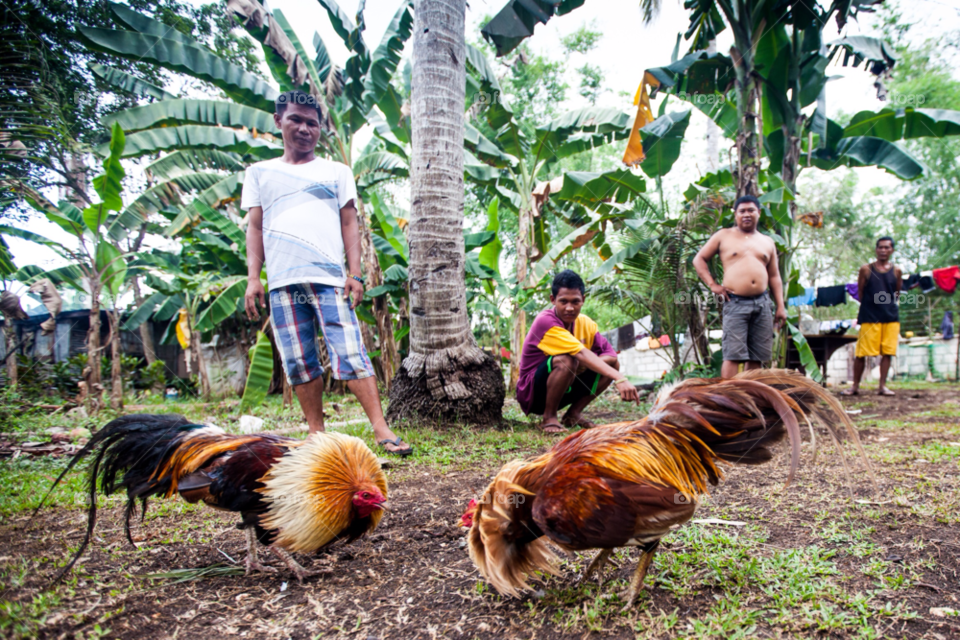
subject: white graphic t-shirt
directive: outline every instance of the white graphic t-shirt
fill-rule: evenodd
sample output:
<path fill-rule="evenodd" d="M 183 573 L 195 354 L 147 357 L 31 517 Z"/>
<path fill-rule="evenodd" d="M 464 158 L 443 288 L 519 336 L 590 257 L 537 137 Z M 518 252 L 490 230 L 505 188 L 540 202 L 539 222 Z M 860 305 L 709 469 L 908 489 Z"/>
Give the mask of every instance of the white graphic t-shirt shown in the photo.
<path fill-rule="evenodd" d="M 352 171 L 344 164 L 320 158 L 308 163 L 293 165 L 278 158 L 256 163 L 246 170 L 242 190 L 241 207 L 244 211 L 259 205 L 263 210 L 263 238 L 269 290 L 300 283 L 314 283 L 341 287 L 345 285 L 344 251 L 339 210 L 356 198 L 356 188 Z"/>

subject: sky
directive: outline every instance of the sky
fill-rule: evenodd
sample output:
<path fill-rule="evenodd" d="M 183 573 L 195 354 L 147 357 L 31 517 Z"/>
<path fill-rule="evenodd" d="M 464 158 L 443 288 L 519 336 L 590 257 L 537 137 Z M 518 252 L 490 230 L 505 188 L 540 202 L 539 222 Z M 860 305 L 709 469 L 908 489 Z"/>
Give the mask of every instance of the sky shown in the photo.
<path fill-rule="evenodd" d="M 537 27 L 533 37 L 527 41 L 534 50 L 553 60 L 569 58 L 566 68 L 569 109 L 588 105 L 575 91 L 580 82 L 575 70 L 588 62 L 603 69 L 607 91 L 598 99 L 598 106 L 612 107 L 635 113 L 632 101 L 644 69 L 669 64 L 678 33 L 685 31 L 689 22 L 681 0 L 663 0 L 662 10 L 648 26 L 643 23 L 638 0 L 588 0 L 579 9 Z M 267 10 L 281 9 L 301 40 L 311 52 L 314 32 L 319 33 L 335 63 L 342 68 L 349 54 L 334 31 L 322 5 L 310 0 L 266 0 Z M 833 117 L 839 112 L 851 114 L 863 110 L 875 111 L 887 106 L 877 99 L 872 76 L 865 71 L 832 65 L 829 72 L 839 77 L 827 86 L 828 117 Z M 896 4 L 907 22 L 916 24 L 911 33 L 915 40 L 960 31 L 960 3 L 955 0 L 900 0 Z M 668 198 L 678 199 L 686 186 L 706 172 L 706 117 L 694 108 L 680 159 L 664 182 Z M 370 48 L 376 48 L 399 4 L 398 0 L 366 0 L 364 39 Z M 49 269 L 64 262 L 50 250 L 25 241 L 10 238 L 9 242 L 17 264 L 36 264 Z M 469 0 L 467 14 L 467 40 L 477 41 L 482 24 L 502 7 L 506 0 Z M 560 39 L 587 24 L 602 35 L 597 47 L 587 54 L 565 55 Z M 897 178 L 877 169 L 858 169 L 861 191 L 876 187 L 893 191 L 901 184 Z M 876 18 L 868 15 L 847 24 L 846 35 L 877 35 Z M 26 228 L 65 242 L 69 237 L 56 226 L 43 220 L 32 219 Z M 355 15 L 359 0 L 341 0 L 340 5 L 352 19 Z M 727 52 L 732 41 L 728 31 L 718 37 L 718 51 Z M 834 23 L 827 30 L 828 43 L 838 37 Z M 689 107 L 672 98 L 670 111 Z M 365 135 L 358 135 L 357 149 L 365 143 Z M 410 54 L 412 38 L 404 54 Z M 681 42 L 681 54 L 687 50 Z"/>

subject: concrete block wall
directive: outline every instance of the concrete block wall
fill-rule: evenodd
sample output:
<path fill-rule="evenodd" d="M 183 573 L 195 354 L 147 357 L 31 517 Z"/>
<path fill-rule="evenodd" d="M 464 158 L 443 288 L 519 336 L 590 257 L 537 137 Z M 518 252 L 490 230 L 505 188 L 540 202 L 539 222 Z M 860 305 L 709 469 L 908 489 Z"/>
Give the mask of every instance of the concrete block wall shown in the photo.
<path fill-rule="evenodd" d="M 957 337 L 947 341 L 920 337 L 901 341 L 898 347 L 898 353 L 892 367 L 893 375 L 926 376 L 930 367 L 930 354 L 931 348 L 933 353 L 933 370 L 931 374 L 934 379 L 956 380 L 957 346 Z M 853 377 L 853 364 L 855 352 L 855 344 L 850 344 L 834 353 L 827 363 L 828 384 L 850 383 Z M 868 358 L 865 381 L 876 381 L 879 377 L 879 358 Z"/>

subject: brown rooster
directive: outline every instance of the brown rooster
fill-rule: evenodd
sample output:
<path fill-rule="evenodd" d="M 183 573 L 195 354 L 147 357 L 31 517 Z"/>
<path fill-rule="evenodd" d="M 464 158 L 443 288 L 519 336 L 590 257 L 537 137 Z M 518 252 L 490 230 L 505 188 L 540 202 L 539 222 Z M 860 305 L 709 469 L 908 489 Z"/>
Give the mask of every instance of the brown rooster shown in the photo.
<path fill-rule="evenodd" d="M 97 483 L 106 496 L 123 486 L 128 499 L 124 515 L 125 532 L 132 545 L 129 521 L 138 499 L 141 503 L 141 514 L 145 514 L 149 496 L 171 497 L 176 493 L 190 503 L 202 501 L 214 508 L 239 513 L 243 521 L 237 527 L 246 530 L 248 551 L 246 561 L 247 572 L 276 570 L 257 561 L 257 541 L 267 546 L 301 580 L 316 573 L 302 568 L 288 552 L 313 553 L 341 539 L 351 542 L 377 526 L 387 506 L 387 481 L 374 454 L 359 438 L 336 433 L 317 433 L 302 441 L 270 434 L 230 435 L 216 427 L 193 424 L 181 416 L 139 414 L 115 419 L 95 434 L 54 483 L 51 491 L 81 458 L 96 451 L 89 472 L 89 504 L 87 533 L 75 556 L 54 580 L 66 574 L 85 550 L 95 526 Z"/>
<path fill-rule="evenodd" d="M 716 485 L 723 476 L 717 463 L 762 464 L 772 458 L 770 447 L 788 435 L 792 446 L 789 485 L 799 464 L 800 434 L 798 419 L 812 417 L 837 437 L 832 424 L 841 422 L 859 449 L 865 465 L 869 466 L 852 423 L 836 399 L 817 384 L 796 373 L 782 370 L 756 370 L 743 373 L 733 379 L 691 379 L 661 390 L 649 416 L 638 421 L 613 424 L 574 433 L 555 445 L 549 452 L 526 461 L 513 461 L 503 467 L 478 502 L 471 500 L 461 522 L 468 530 L 469 555 L 483 576 L 502 594 L 516 596 L 529 587 L 527 579 L 535 571 L 558 575 L 556 557 L 547 544 L 547 539 L 566 551 L 601 550 L 585 571 L 582 581 L 606 563 L 615 548 L 638 546 L 643 552 L 626 594 L 628 605 L 638 595 L 654 553 L 662 537 L 691 518 L 700 497 L 707 493 L 707 483 Z"/>

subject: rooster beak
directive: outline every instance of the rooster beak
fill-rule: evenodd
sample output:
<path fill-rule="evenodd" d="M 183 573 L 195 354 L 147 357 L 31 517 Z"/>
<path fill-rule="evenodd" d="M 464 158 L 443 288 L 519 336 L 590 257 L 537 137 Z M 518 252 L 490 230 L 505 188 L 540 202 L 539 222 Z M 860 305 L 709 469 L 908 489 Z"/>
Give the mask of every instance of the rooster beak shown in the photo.
<path fill-rule="evenodd" d="M 389 502 L 385 501 L 380 503 L 379 502 L 376 506 L 380 509 L 384 511 L 390 511 L 391 508 Z"/>

